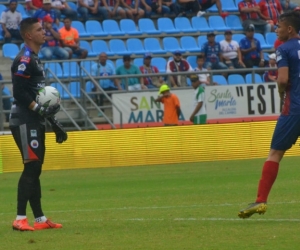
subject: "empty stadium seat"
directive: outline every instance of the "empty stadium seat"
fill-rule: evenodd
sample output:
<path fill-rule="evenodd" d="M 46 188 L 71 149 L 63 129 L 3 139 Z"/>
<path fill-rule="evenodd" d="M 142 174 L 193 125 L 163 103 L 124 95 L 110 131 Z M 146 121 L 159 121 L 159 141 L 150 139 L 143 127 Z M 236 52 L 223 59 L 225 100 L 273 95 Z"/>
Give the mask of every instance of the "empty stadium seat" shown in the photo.
<path fill-rule="evenodd" d="M 133 54 L 143 54 L 145 53 L 145 49 L 144 48 L 141 40 L 137 38 L 131 38 L 126 41 L 127 47 L 129 52 Z"/>
<path fill-rule="evenodd" d="M 190 36 L 184 36 L 180 38 L 180 40 L 181 46 L 184 51 L 191 52 L 200 52 L 200 49 L 194 37 Z"/>
<path fill-rule="evenodd" d="M 263 81 L 260 75 L 258 74 L 254 74 L 254 82 L 253 82 L 252 78 L 252 74 L 250 73 L 246 75 L 245 78 L 246 83 L 259 83 L 263 83 Z"/>
<path fill-rule="evenodd" d="M 208 18 L 209 22 L 209 26 L 215 31 L 222 31 L 229 30 L 229 27 L 225 25 L 224 20 L 223 21 L 222 17 L 218 16 L 211 16 Z"/>
<path fill-rule="evenodd" d="M 180 46 L 177 39 L 174 37 L 165 37 L 163 38 L 163 42 L 164 50 L 166 50 L 168 52 L 172 52 L 172 53 L 178 50 L 179 51 L 184 52 Z"/>
<path fill-rule="evenodd" d="M 141 58 L 136 58 L 133 60 L 133 64 L 138 67 L 143 66 L 143 60 L 145 59 Z"/>
<path fill-rule="evenodd" d="M 120 30 L 118 23 L 114 20 L 104 20 L 102 23 L 103 28 L 104 32 L 105 32 L 110 35 L 115 36 L 125 35 L 125 33 L 124 32 Z"/>
<path fill-rule="evenodd" d="M 82 60 L 81 65 L 85 70 L 86 68 L 86 71 L 90 74 L 92 74 L 92 69 L 91 71 L 93 63 L 92 61 L 83 61 Z M 83 69 L 81 69 L 81 72 L 82 76 L 87 76 L 87 75 Z"/>
<path fill-rule="evenodd" d="M 274 46 L 273 45 L 267 44 L 263 35 L 259 33 L 255 33 L 254 36 L 256 39 L 260 41 L 261 47 L 263 49 L 270 49 Z"/>
<path fill-rule="evenodd" d="M 61 21 L 60 20 L 58 28 L 59 30 L 64 27 L 64 23 Z"/>
<path fill-rule="evenodd" d="M 277 36 L 275 32 L 269 32 L 271 33 L 266 33 L 266 43 L 271 46 L 274 47 L 274 44 L 277 38 Z"/>
<path fill-rule="evenodd" d="M 102 40 L 94 40 L 91 42 L 92 50 L 93 52 L 98 55 L 102 52 L 104 52 L 109 56 L 113 55 L 115 54 L 111 52 L 108 47 L 106 41 Z"/>
<path fill-rule="evenodd" d="M 235 85 L 233 84 L 245 84 L 245 81 L 243 76 L 238 74 L 232 74 L 228 76 L 228 82 L 229 86 L 231 84 Z"/>
<path fill-rule="evenodd" d="M 192 17 L 192 25 L 193 29 L 197 30 L 195 31 L 206 32 L 214 30 L 210 27 L 209 26 L 207 22 L 206 18 L 202 17 Z"/>
<path fill-rule="evenodd" d="M 224 11 L 233 12 L 237 12 L 239 11 L 237 6 L 234 1 L 235 0 L 221 0 L 222 4 L 222 10 Z"/>
<path fill-rule="evenodd" d="M 225 20 L 226 25 L 232 30 L 238 31 L 243 30 L 243 28 L 239 17 L 235 15 L 230 15 L 226 17 Z"/>
<path fill-rule="evenodd" d="M 80 82 L 70 82 L 68 85 L 68 89 L 71 93 L 74 98 L 79 98 L 80 96 Z"/>
<path fill-rule="evenodd" d="M 159 40 L 156 38 L 147 38 L 144 40 L 144 44 L 145 50 L 154 54 L 164 54 L 167 52 L 161 48 Z"/>
<path fill-rule="evenodd" d="M 163 18 L 158 18 L 157 22 L 158 26 L 158 30 L 162 33 L 172 34 L 174 33 L 178 33 L 179 31 L 175 29 L 174 25 L 171 19 L 170 18 L 162 17 Z"/>
<path fill-rule="evenodd" d="M 147 18 L 143 18 L 138 21 L 139 25 L 139 29 L 142 33 L 151 34 L 160 34 L 161 32 L 156 29 L 152 20 Z"/>
<path fill-rule="evenodd" d="M 85 49 L 88 51 L 88 57 L 94 57 L 98 55 L 96 53 L 92 51 L 91 47 L 88 41 L 80 40 L 79 43 L 80 48 Z"/>
<path fill-rule="evenodd" d="M 74 2 L 70 1 L 68 1 L 68 3 L 69 7 L 77 12 L 77 6 Z"/>
<path fill-rule="evenodd" d="M 219 43 L 220 42 L 225 39 L 224 35 L 223 34 L 219 34 L 215 36 L 215 41 Z"/>
<path fill-rule="evenodd" d="M 188 18 L 184 17 L 176 17 L 174 21 L 175 27 L 178 31 L 186 33 L 194 33 L 198 31 L 192 27 L 190 22 Z"/>
<path fill-rule="evenodd" d="M 63 71 L 60 64 L 59 63 L 51 62 L 46 62 L 44 66 L 44 68 L 48 76 L 51 78 L 53 77 L 53 74 L 46 70 L 49 69 L 59 78 L 62 78 L 63 76 Z"/>
<path fill-rule="evenodd" d="M 14 59 L 19 52 L 19 48 L 16 44 L 10 43 L 6 43 L 8 44 L 4 44 L 2 48 L 2 52 L 4 57 L 10 58 L 11 60 L 15 60 Z"/>
<path fill-rule="evenodd" d="M 186 58 L 189 63 L 193 69 L 197 67 L 197 56 L 189 56 Z"/>
<path fill-rule="evenodd" d="M 29 17 L 28 16 L 23 5 L 22 4 L 18 4 L 16 10 L 20 12 L 22 17 L 22 19 Z"/>
<path fill-rule="evenodd" d="M 198 40 L 198 44 L 200 49 L 201 49 L 204 43 L 207 42 L 207 37 L 205 36 L 199 36 L 197 40 Z"/>
<path fill-rule="evenodd" d="M 90 81 L 87 81 L 85 85 L 85 91 L 88 93 L 94 92 L 91 90 L 94 88 L 94 84 Z"/>
<path fill-rule="evenodd" d="M 227 85 L 227 81 L 225 77 L 222 75 L 213 75 L 213 82 L 215 82 L 219 85 Z"/>
<path fill-rule="evenodd" d="M 164 73 L 166 72 L 166 59 L 165 59 L 161 57 L 154 57 L 153 59 L 152 57 L 151 64 L 155 66 L 159 69 L 159 72 Z"/>
<path fill-rule="evenodd" d="M 89 33 L 93 35 L 93 36 L 100 37 L 109 35 L 107 33 L 103 31 L 102 27 L 99 21 L 93 20 L 89 20 L 87 21 L 86 21 L 85 25 L 87 33 Z"/>
<path fill-rule="evenodd" d="M 110 51 L 116 55 L 125 55 L 129 54 L 128 50 L 127 50 L 125 45 L 123 41 L 120 39 L 113 39 L 109 41 L 109 43 Z"/>
<path fill-rule="evenodd" d="M 20 46 L 20 50 L 24 47 L 24 43 L 21 43 Z"/>
<path fill-rule="evenodd" d="M 132 35 L 141 35 L 142 33 L 141 31 L 137 30 L 136 26 L 133 20 L 129 19 L 121 19 L 120 22 L 120 27 L 121 31 L 125 33 L 125 34 Z"/>
<path fill-rule="evenodd" d="M 238 42 L 238 44 L 241 40 L 242 39 L 246 36 L 243 34 L 233 34 L 232 39 L 233 40 Z"/>
<path fill-rule="evenodd" d="M 0 13 L 1 13 L 7 9 L 7 7 L 5 5 L 1 4 L 0 5 Z"/>
<path fill-rule="evenodd" d="M 117 59 L 115 63 L 116 65 L 116 69 L 124 64 L 123 59 L 119 58 L 120 59 Z"/>
<path fill-rule="evenodd" d="M 79 33 L 79 37 L 90 37 L 91 35 L 91 34 L 86 32 L 85 28 L 82 22 L 78 21 L 72 21 L 72 24 L 71 24 L 73 28 L 77 29 L 78 33 Z"/>
<path fill-rule="evenodd" d="M 77 62 L 71 61 L 65 61 L 62 63 L 63 71 L 63 77 L 68 78 L 75 77 L 79 77 L 82 75 L 80 74 L 81 70 L 80 67 Z"/>

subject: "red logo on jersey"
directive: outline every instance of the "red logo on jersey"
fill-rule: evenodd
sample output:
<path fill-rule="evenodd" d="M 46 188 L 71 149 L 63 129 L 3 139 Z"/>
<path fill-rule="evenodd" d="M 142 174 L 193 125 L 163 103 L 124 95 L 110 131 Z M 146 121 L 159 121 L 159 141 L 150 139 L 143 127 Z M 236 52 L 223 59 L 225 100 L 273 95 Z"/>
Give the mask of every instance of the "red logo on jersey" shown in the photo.
<path fill-rule="evenodd" d="M 29 58 L 31 57 L 22 56 L 20 60 L 20 62 L 22 62 L 29 63 L 31 59 Z"/>

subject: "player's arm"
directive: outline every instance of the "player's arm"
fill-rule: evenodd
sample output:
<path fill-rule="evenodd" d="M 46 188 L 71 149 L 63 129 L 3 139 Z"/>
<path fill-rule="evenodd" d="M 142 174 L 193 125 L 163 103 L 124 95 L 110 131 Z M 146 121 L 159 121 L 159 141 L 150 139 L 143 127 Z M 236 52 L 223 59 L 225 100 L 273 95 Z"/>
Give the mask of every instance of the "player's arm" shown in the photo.
<path fill-rule="evenodd" d="M 63 127 L 57 120 L 55 116 L 54 115 L 52 116 L 47 118 L 47 119 L 50 123 L 54 133 L 55 133 L 56 137 L 56 142 L 58 143 L 62 143 L 67 140 L 68 136 Z"/>
<path fill-rule="evenodd" d="M 198 102 L 198 103 L 190 117 L 190 121 L 193 122 L 194 122 L 194 118 L 197 113 L 199 112 L 203 105 L 203 104 L 202 100 L 201 102 Z"/>
<path fill-rule="evenodd" d="M 278 70 L 278 74 L 277 83 L 279 95 L 281 99 L 283 99 L 286 88 L 288 84 L 289 77 L 289 73 L 288 62 L 286 53 L 282 48 L 278 48 L 276 52 Z"/>

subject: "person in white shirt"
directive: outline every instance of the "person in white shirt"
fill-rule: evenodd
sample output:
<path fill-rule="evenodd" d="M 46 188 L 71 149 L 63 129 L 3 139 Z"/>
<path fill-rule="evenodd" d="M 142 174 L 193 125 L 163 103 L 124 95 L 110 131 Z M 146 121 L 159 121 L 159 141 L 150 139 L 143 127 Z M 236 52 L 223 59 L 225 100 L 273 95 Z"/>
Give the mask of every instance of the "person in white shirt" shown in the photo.
<path fill-rule="evenodd" d="M 53 9 L 56 13 L 58 19 L 60 19 L 62 13 L 65 17 L 71 18 L 69 19 L 73 20 L 76 20 L 77 18 L 77 12 L 71 8 L 68 4 L 66 0 L 52 0 L 52 1 L 51 5 Z"/>
<path fill-rule="evenodd" d="M 194 71 L 199 72 L 207 72 L 207 69 L 203 67 L 204 63 L 205 63 L 205 59 L 203 55 L 198 55 L 197 58 L 197 66 L 194 70 Z M 210 84 L 210 77 L 209 73 L 204 73 L 202 74 L 198 74 L 198 78 L 200 82 L 201 86 L 205 88 L 205 86 Z"/>
<path fill-rule="evenodd" d="M 232 33 L 230 30 L 226 30 L 224 36 L 225 34 L 225 39 L 220 42 L 220 44 L 224 62 L 228 67 L 229 68 L 243 68 L 246 66 L 245 65 L 242 60 L 242 55 L 240 50 L 239 43 L 236 41 L 232 40 Z"/>
<path fill-rule="evenodd" d="M 17 0 L 10 0 L 9 4 L 8 9 L 7 9 L 1 13 L 1 18 L 2 32 L 4 39 L 4 43 L 11 43 L 12 39 L 22 40 L 19 29 L 19 25 L 22 19 L 21 13 L 17 11 L 16 12 L 17 4 Z"/>

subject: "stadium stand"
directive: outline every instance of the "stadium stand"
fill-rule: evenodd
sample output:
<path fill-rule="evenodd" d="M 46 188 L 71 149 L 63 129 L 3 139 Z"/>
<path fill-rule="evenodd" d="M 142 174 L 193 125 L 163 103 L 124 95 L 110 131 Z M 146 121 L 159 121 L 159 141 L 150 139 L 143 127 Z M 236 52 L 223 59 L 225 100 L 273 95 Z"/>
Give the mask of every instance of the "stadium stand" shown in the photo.
<path fill-rule="evenodd" d="M 88 33 L 85 29 L 85 27 L 82 22 L 78 21 L 72 21 L 72 27 L 76 29 L 78 32 L 79 33 L 79 37 L 90 37 L 91 35 L 91 33 Z"/>
<path fill-rule="evenodd" d="M 254 82 L 252 79 L 252 74 L 246 74 L 245 79 L 246 83 L 263 83 L 262 77 L 258 74 L 256 72 L 254 75 Z"/>
<path fill-rule="evenodd" d="M 85 24 L 86 29 L 87 33 L 89 33 L 96 37 L 101 37 L 109 35 L 107 33 L 103 31 L 102 27 L 99 21 L 93 20 L 88 20 Z"/>
<path fill-rule="evenodd" d="M 182 48 L 180 46 L 178 40 L 174 37 L 167 37 L 163 38 L 163 46 L 165 51 L 173 53 L 173 52 L 177 51 L 181 51 L 182 53 L 184 52 Z"/>
<path fill-rule="evenodd" d="M 273 47 L 275 42 L 277 38 L 277 36 L 275 32 L 269 32 L 271 33 L 266 33 L 266 43 L 272 47 Z"/>
<path fill-rule="evenodd" d="M 197 61 L 196 63 L 197 57 L 198 56 L 189 56 L 188 55 L 187 60 L 192 67 L 193 69 L 197 67 Z"/>
<path fill-rule="evenodd" d="M 96 53 L 92 51 L 90 43 L 88 41 L 80 40 L 79 43 L 80 48 L 85 49 L 88 51 L 88 57 L 94 57 L 98 55 Z"/>
<path fill-rule="evenodd" d="M 220 75 L 213 75 L 212 80 L 220 85 L 226 85 L 228 84 L 226 78 L 224 76 Z"/>
<path fill-rule="evenodd" d="M 230 28 L 229 29 L 237 31 L 242 31 L 243 29 L 241 22 L 238 16 L 234 15 L 230 15 L 226 17 L 225 20 L 226 25 Z"/>
<path fill-rule="evenodd" d="M 194 37 L 190 36 L 182 36 L 180 39 L 181 46 L 183 51 L 190 52 L 199 52 L 200 50 L 199 46 L 198 46 Z"/>
<path fill-rule="evenodd" d="M 133 60 L 133 64 L 137 66 L 138 67 L 143 66 L 143 60 L 145 59 L 141 58 L 136 58 Z"/>
<path fill-rule="evenodd" d="M 92 50 L 93 52 L 98 55 L 99 54 L 102 52 L 104 52 L 109 56 L 113 56 L 114 54 L 114 53 L 110 51 L 107 45 L 106 41 L 102 40 L 94 40 L 91 42 Z"/>
<path fill-rule="evenodd" d="M 209 26 L 215 31 L 225 31 L 231 29 L 224 23 L 224 19 L 223 21 L 222 17 L 218 16 L 209 16 L 208 21 L 209 19 Z"/>
<path fill-rule="evenodd" d="M 212 31 L 214 30 L 210 27 L 209 26 L 207 21 L 206 18 L 202 17 L 192 17 L 192 28 L 198 31 L 207 32 Z"/>
<path fill-rule="evenodd" d="M 109 43 L 110 51 L 116 55 L 125 55 L 129 54 L 129 52 L 126 48 L 125 44 L 124 43 L 121 39 L 113 39 L 109 41 Z"/>
<path fill-rule="evenodd" d="M 142 32 L 137 30 L 136 27 L 136 26 L 133 20 L 129 19 L 123 19 L 121 20 L 120 21 L 120 27 L 121 31 L 125 33 L 125 34 L 132 35 L 141 35 L 142 33 Z"/>
<path fill-rule="evenodd" d="M 156 29 L 154 24 L 153 20 L 147 18 L 143 18 L 138 21 L 139 27 L 139 28 L 142 32 L 150 35 L 158 34 L 162 33 Z"/>
<path fill-rule="evenodd" d="M 173 23 L 171 19 L 169 18 L 163 17 L 165 18 L 158 18 L 157 22 L 158 28 L 158 29 L 161 33 L 165 33 L 170 34 L 181 32 L 179 31 L 175 28 Z"/>
<path fill-rule="evenodd" d="M 240 84 L 244 84 L 246 83 L 244 77 L 242 75 L 236 74 L 230 74 L 228 77 L 228 83 L 229 85 Z"/>
<path fill-rule="evenodd" d="M 77 62 L 71 62 L 73 61 L 69 62 L 66 61 L 62 63 L 63 75 L 63 77 L 67 78 L 80 77 L 81 75 L 81 71 L 80 67 Z"/>
<path fill-rule="evenodd" d="M 174 20 L 175 28 L 181 32 L 186 33 L 194 33 L 198 31 L 192 27 L 190 22 L 188 18 L 184 17 L 176 17 Z"/>
<path fill-rule="evenodd" d="M 220 42 L 225 39 L 224 35 L 223 34 L 219 34 L 215 36 L 215 40 L 216 42 Z"/>
<path fill-rule="evenodd" d="M 144 44 L 145 50 L 150 52 L 154 54 L 165 54 L 166 52 L 166 51 L 162 49 L 159 41 L 157 38 L 147 38 L 144 40 Z"/>
<path fill-rule="evenodd" d="M 146 52 L 143 46 L 143 44 L 141 40 L 137 38 L 131 38 L 126 41 L 126 42 L 128 50 L 130 53 L 138 55 L 140 54 L 144 54 Z"/>
<path fill-rule="evenodd" d="M 46 62 L 44 66 L 44 68 L 50 69 L 58 78 L 63 78 L 63 72 L 62 68 L 60 64 L 55 62 Z M 51 74 L 50 77 L 53 77 Z"/>
<path fill-rule="evenodd" d="M 4 57 L 7 57 L 13 60 L 16 56 L 18 53 L 20 49 L 19 48 L 16 44 L 10 43 L 6 43 L 8 44 L 4 44 L 2 48 L 2 52 Z"/>
<path fill-rule="evenodd" d="M 159 70 L 160 72 L 165 73 L 166 71 L 166 63 L 167 65 L 166 59 L 165 59 L 161 57 L 154 57 L 156 58 L 152 58 L 152 65 L 156 66 Z"/>
<path fill-rule="evenodd" d="M 273 45 L 267 44 L 263 35 L 259 33 L 255 33 L 254 36 L 258 41 L 259 39 L 260 45 L 261 43 L 261 48 L 264 49 L 270 49 L 274 46 Z"/>
<path fill-rule="evenodd" d="M 110 35 L 115 36 L 122 36 L 126 34 L 124 32 L 120 30 L 119 26 L 116 20 L 104 20 L 102 23 L 104 32 L 105 32 Z"/>

